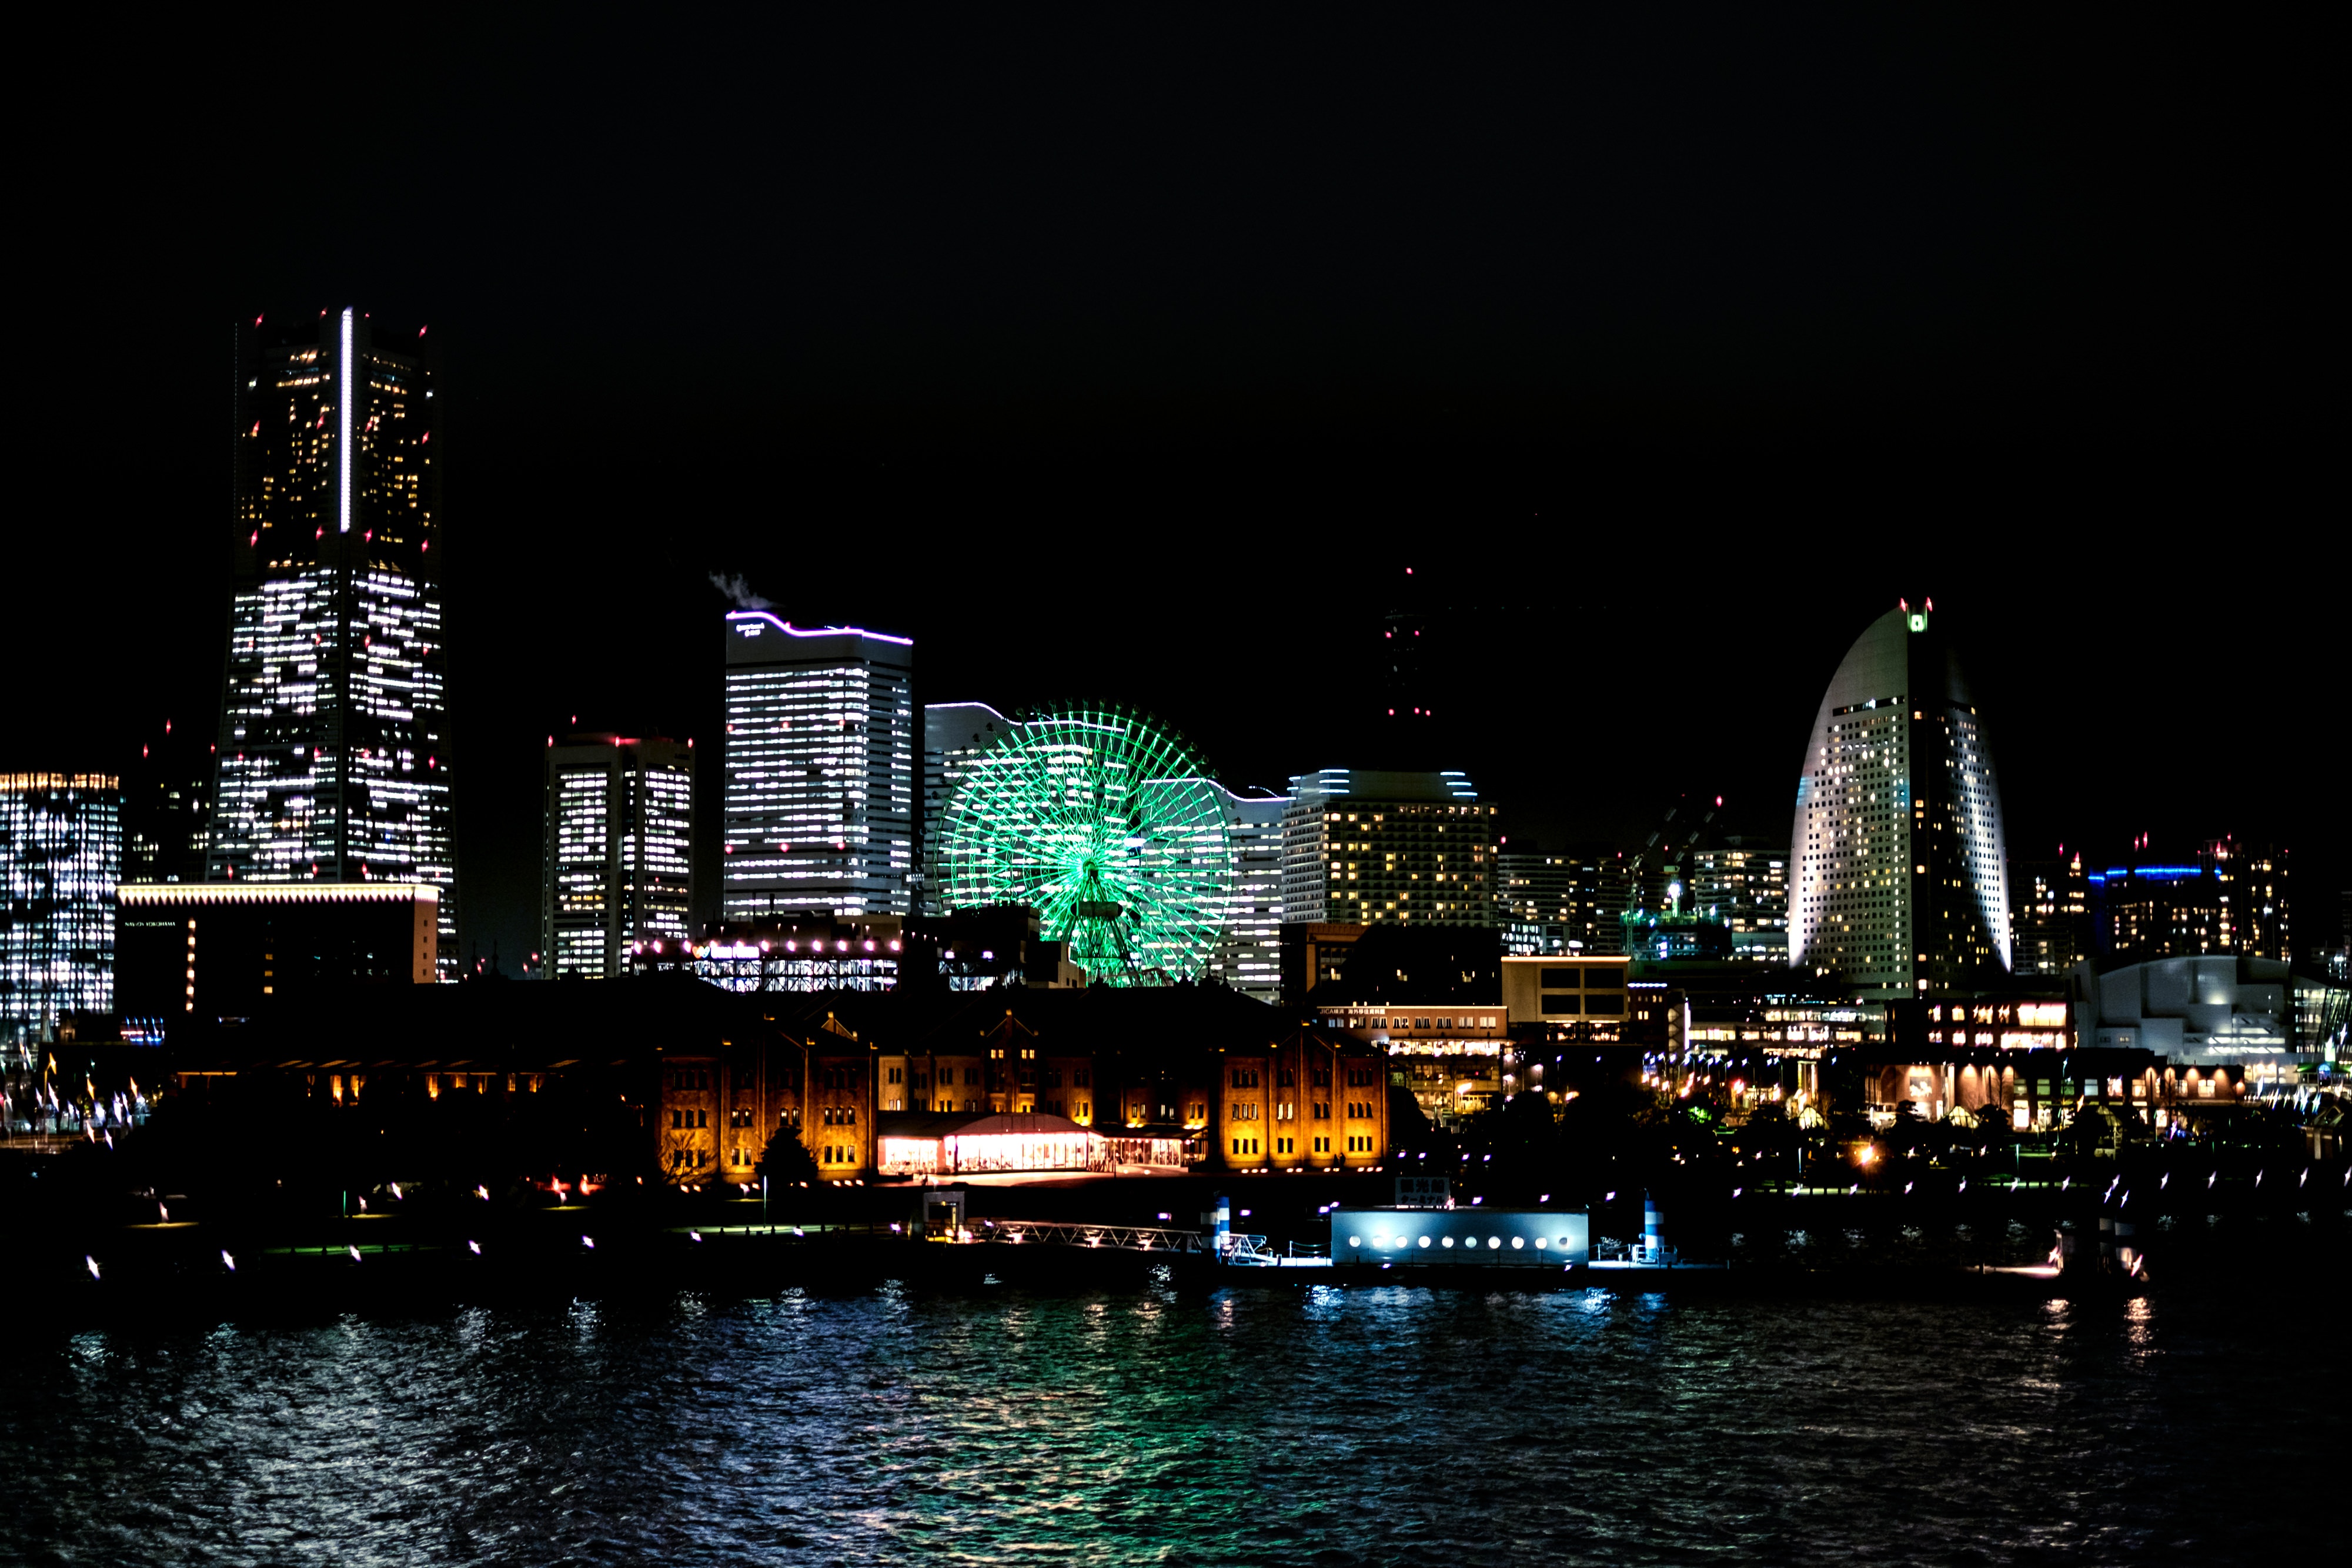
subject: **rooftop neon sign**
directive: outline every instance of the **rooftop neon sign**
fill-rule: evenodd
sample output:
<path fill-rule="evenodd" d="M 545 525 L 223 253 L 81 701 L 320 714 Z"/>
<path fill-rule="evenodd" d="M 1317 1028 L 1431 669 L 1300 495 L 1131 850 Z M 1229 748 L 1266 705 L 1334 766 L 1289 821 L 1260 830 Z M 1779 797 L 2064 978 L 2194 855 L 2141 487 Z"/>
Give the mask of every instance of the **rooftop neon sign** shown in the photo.
<path fill-rule="evenodd" d="M 802 630 L 763 611 L 736 611 L 728 612 L 726 618 L 730 622 L 765 622 L 789 636 L 805 638 L 847 635 L 859 636 L 903 646 L 911 646 L 913 639 L 868 631 L 865 629 L 846 626 Z M 745 628 L 746 635 L 758 635 L 758 629 Z"/>

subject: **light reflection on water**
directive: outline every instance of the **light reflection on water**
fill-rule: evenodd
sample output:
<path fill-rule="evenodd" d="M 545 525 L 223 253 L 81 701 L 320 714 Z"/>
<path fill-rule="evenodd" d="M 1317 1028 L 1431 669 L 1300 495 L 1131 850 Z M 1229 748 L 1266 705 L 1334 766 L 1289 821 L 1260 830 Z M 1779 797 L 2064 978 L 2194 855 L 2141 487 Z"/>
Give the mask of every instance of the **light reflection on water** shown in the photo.
<path fill-rule="evenodd" d="M 2293 1521 L 2246 1511 L 2232 1477 L 2285 1474 L 2343 1419 L 2337 1401 L 2227 1326 L 2246 1303 L 2126 1301 L 1848 1303 L 1322 1286 L 1181 1295 L 1160 1281 L 1134 1293 L 935 1292 L 889 1284 L 861 1294 L 600 1302 L 173 1332 L 20 1334 L 0 1367 L 0 1471 L 10 1495 L 0 1559 L 100 1563 L 1442 1563 L 1770 1561 L 2263 1561 L 2285 1548 Z"/>

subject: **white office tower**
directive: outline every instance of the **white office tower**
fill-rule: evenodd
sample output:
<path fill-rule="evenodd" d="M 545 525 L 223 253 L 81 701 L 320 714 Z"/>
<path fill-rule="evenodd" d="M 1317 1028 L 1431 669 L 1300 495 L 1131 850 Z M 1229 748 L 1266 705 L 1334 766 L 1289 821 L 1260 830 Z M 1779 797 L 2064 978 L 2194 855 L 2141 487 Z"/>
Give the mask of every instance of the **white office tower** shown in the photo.
<path fill-rule="evenodd" d="M 542 973 L 553 977 L 612 977 L 625 972 L 630 949 L 640 944 L 682 944 L 691 935 L 695 754 L 690 743 L 598 735 L 579 737 L 547 750 L 547 795 L 541 929 Z"/>
<path fill-rule="evenodd" d="M 336 316 L 238 326 L 231 550 L 234 583 L 205 874 L 207 881 L 429 883 L 438 889 L 437 971 L 446 979 L 458 971 L 454 825 L 441 567 L 443 558 L 432 356 L 426 337 L 379 329 L 363 312 L 347 308 Z"/>
<path fill-rule="evenodd" d="M 764 611 L 736 611 L 724 622 L 727 720 L 721 917 L 728 922 L 781 920 L 803 915 L 908 915 L 915 863 L 916 748 L 911 640 L 850 628 L 799 629 Z"/>
<path fill-rule="evenodd" d="M 2004 977 L 2011 967 L 2011 936 L 2002 822 L 1996 780 L 1981 718 L 1949 648 L 1931 628 L 1932 610 L 1906 604 L 1872 622 L 1841 662 L 1819 709 L 1798 787 L 1790 870 L 1788 936 L 1790 965 L 1842 979 L 1867 1000 L 1969 990 Z"/>
<path fill-rule="evenodd" d="M 921 873 L 914 903 L 916 913 L 935 916 L 945 913 L 940 897 L 938 873 L 932 865 L 933 849 L 949 800 L 973 758 L 1019 727 L 1015 722 L 984 703 L 926 704 L 923 709 L 923 740 L 921 764 Z"/>
<path fill-rule="evenodd" d="M 1291 798 L 1261 792 L 1237 796 L 1219 788 L 1227 810 L 1227 835 L 1234 870 L 1231 911 L 1224 932 L 1211 959 L 1211 972 L 1232 988 L 1272 1004 L 1280 1001 L 1280 927 L 1283 922 L 1283 818 Z"/>

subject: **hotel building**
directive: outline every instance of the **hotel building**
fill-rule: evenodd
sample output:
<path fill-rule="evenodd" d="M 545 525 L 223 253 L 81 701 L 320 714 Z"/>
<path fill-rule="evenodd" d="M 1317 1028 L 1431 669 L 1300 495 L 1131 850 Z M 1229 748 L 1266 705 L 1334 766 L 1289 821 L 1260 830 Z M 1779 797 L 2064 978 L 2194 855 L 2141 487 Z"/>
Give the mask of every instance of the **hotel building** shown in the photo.
<path fill-rule="evenodd" d="M 851 628 L 800 629 L 763 611 L 737 611 L 725 621 L 726 742 L 720 918 L 729 922 L 772 922 L 804 915 L 908 915 L 915 871 L 916 748 L 911 640 Z"/>
<path fill-rule="evenodd" d="M 1497 923 L 1497 806 L 1481 803 L 1464 773 L 1328 769 L 1292 778 L 1292 799 L 1283 813 L 1282 918 L 1288 924 L 1448 925 L 1494 927 Z"/>
<path fill-rule="evenodd" d="M 689 936 L 693 899 L 694 750 L 690 743 L 604 735 L 582 737 L 547 749 L 541 927 L 542 974 L 550 977 L 612 977 L 623 973 L 633 946 L 655 943 L 683 944 Z"/>
<path fill-rule="evenodd" d="M 234 585 L 205 870 L 206 881 L 428 883 L 439 890 L 436 968 L 446 978 L 457 969 L 456 883 L 441 569 L 441 524 L 433 379 L 424 335 L 379 331 L 365 315 L 349 308 L 284 326 L 257 318 L 237 329 L 232 559 Z"/>
<path fill-rule="evenodd" d="M 59 1020 L 78 1012 L 110 1013 L 116 1007 L 115 896 L 122 862 L 119 779 L 111 775 L 0 774 L 0 1046 L 16 1047 L 47 1037 Z"/>
<path fill-rule="evenodd" d="M 1792 831 L 1788 927 L 1790 965 L 1837 979 L 1864 998 L 1885 999 L 1969 990 L 2005 977 L 2011 967 L 2011 932 L 2002 816 L 1983 719 L 1929 608 L 1889 611 L 1865 629 L 1837 668 L 1817 714 L 1798 786 Z"/>

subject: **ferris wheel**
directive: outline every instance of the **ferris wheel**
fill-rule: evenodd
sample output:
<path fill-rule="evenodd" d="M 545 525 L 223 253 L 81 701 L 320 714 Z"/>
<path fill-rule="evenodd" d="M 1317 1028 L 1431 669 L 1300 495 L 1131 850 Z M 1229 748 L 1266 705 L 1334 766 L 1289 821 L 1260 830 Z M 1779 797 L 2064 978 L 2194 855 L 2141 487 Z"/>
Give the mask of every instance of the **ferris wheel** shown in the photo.
<path fill-rule="evenodd" d="M 1118 706 L 1059 708 L 1031 714 L 961 767 L 943 810 L 934 865 L 947 908 L 1020 903 L 1036 909 L 1044 936 L 1066 942 L 1068 959 L 1093 978 L 1115 985 L 1153 984 L 1198 977 L 1223 933 L 1235 879 L 1224 795 L 1184 740 L 1146 715 Z"/>

